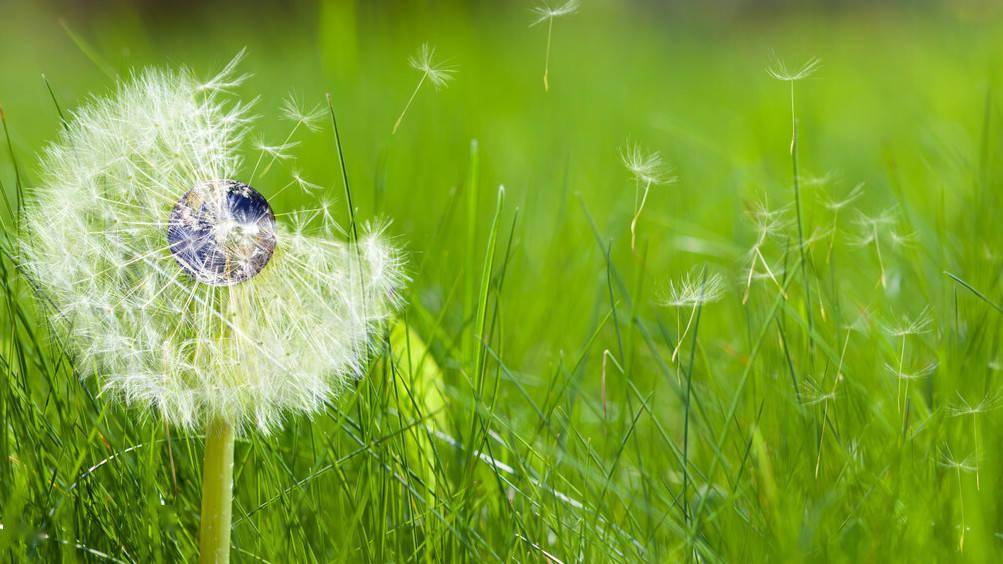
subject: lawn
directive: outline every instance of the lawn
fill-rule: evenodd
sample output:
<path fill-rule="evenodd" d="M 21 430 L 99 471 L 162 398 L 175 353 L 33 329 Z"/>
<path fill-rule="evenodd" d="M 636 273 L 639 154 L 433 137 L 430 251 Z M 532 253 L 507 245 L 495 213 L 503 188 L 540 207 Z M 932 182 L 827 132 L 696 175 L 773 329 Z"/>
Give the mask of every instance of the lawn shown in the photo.
<path fill-rule="evenodd" d="M 543 80 L 550 22 L 533 24 L 532 3 L 290 3 L 280 7 L 67 7 L 57 3 L 0 6 L 0 182 L 7 205 L 0 210 L 0 551 L 11 561 L 182 561 L 197 556 L 204 434 L 169 425 L 162 414 L 103 395 L 101 376 L 82 378 L 73 347 L 53 333 L 19 264 L 19 207 L 44 175 L 37 156 L 78 108 L 145 66 L 186 67 L 208 78 L 246 47 L 238 72 L 250 74 L 230 98 L 256 101 L 244 168 L 282 220 L 298 209 L 330 209 L 350 237 L 352 222 L 380 221 L 406 256 L 405 304 L 379 332 L 378 349 L 363 378 L 313 417 L 291 413 L 277 431 L 241 431 L 235 447 L 232 559 L 239 562 L 536 561 L 991 561 L 1003 553 L 1003 229 L 1002 12 L 986 3 L 926 2 L 918 6 L 797 8 L 661 8 L 651 2 L 583 1 L 578 11 L 552 20 L 546 90 Z M 442 88 L 425 80 L 393 131 L 423 73 L 407 64 L 425 42 L 454 74 Z M 319 128 L 291 128 L 281 109 L 289 95 L 324 115 Z M 262 147 L 280 155 L 265 172 L 253 171 Z M 788 79 L 816 57 L 820 62 L 796 82 Z M 337 117 L 346 184 L 330 114 Z"/>

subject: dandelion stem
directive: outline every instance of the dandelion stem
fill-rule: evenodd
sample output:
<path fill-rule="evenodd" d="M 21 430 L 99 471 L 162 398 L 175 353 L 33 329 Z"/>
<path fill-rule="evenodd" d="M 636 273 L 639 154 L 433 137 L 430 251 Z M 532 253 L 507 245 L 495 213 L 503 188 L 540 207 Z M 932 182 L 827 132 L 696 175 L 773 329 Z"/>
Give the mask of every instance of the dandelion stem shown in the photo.
<path fill-rule="evenodd" d="M 234 431 L 232 425 L 224 419 L 216 417 L 207 426 L 203 473 L 203 481 L 200 536 L 200 564 L 229 563 L 232 498 Z"/>
<path fill-rule="evenodd" d="M 639 204 L 632 219 L 630 228 L 631 232 L 631 249 L 633 250 L 636 245 L 636 226 L 640 215 L 643 209 L 651 187 L 651 183 L 649 180 L 646 184 Z"/>
<path fill-rule="evenodd" d="M 961 476 L 961 469 L 959 465 L 956 469 L 956 472 L 959 489 L 959 497 L 961 516 L 961 527 L 959 543 L 959 551 L 963 553 L 966 528 L 965 520 L 964 497 Z"/>
<path fill-rule="evenodd" d="M 408 110 L 412 104 L 424 82 L 427 76 L 427 73 L 423 73 L 416 87 L 412 93 L 401 114 L 395 123 L 391 134 L 395 134 L 399 127 Z"/>
<path fill-rule="evenodd" d="M 906 344 L 906 335 L 902 335 L 902 342 L 898 374 L 898 382 L 897 403 L 900 413 L 902 412 L 904 402 L 904 398 L 902 392 L 902 385 L 904 365 L 904 360 Z M 908 392 L 908 386 L 906 389 L 906 395 Z M 908 379 L 907 381 L 907 387 L 908 385 Z"/>
<path fill-rule="evenodd" d="M 977 412 L 972 412 L 972 422 L 974 446 L 974 459 L 976 479 L 977 490 L 981 492 L 981 486 L 979 462 L 979 444 L 977 430 Z"/>
<path fill-rule="evenodd" d="M 886 277 L 882 254 L 881 252 L 878 232 L 876 227 L 874 227 L 874 244 L 880 272 L 880 281 L 882 288 L 886 288 Z"/>
<path fill-rule="evenodd" d="M 690 317 L 685 328 L 679 336 L 671 358 L 673 362 L 675 362 L 682 344 L 692 325 L 697 312 L 698 304 L 692 308 Z"/>
<path fill-rule="evenodd" d="M 838 230 L 839 210 L 837 209 L 834 213 L 833 224 L 832 229 L 832 233 L 826 255 L 826 264 L 829 264 L 831 261 L 831 257 L 834 246 L 834 244 Z"/>
<path fill-rule="evenodd" d="M 543 80 L 545 91 L 549 91 L 549 66 L 551 46 L 552 30 L 554 17 L 550 17 L 548 20 L 548 27 L 546 48 L 545 61 L 545 69 L 543 77 Z"/>

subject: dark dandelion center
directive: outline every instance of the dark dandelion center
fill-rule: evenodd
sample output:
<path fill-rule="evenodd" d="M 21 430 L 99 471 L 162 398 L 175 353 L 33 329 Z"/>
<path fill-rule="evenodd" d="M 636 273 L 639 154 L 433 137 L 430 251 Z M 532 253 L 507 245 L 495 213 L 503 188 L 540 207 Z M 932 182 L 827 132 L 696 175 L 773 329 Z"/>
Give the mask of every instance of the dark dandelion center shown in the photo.
<path fill-rule="evenodd" d="M 182 270 L 200 282 L 216 286 L 234 285 L 249 279 L 258 274 L 270 260 L 276 244 L 275 217 L 266 199 L 249 185 L 232 180 L 219 180 L 201 184 L 183 195 L 171 212 L 167 234 L 170 250 Z"/>

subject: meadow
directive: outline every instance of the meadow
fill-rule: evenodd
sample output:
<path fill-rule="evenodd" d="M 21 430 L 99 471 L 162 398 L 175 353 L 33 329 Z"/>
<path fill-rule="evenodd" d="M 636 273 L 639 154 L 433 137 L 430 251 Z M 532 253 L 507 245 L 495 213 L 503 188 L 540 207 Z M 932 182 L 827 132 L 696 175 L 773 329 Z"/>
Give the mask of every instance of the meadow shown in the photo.
<path fill-rule="evenodd" d="M 780 561 L 991 561 L 1003 554 L 1003 357 L 1003 148 L 1000 83 L 1003 73 L 1003 14 L 979 3 L 924 3 L 916 7 L 801 9 L 723 13 L 632 3 L 584 0 L 578 12 L 553 20 L 547 90 L 543 78 L 549 22 L 534 26 L 530 3 L 298 3 L 249 9 L 233 5 L 175 11 L 0 5 L 0 186 L 5 197 L 0 267 L 0 553 L 18 561 L 185 561 L 197 555 L 202 436 L 169 427 L 157 414 L 105 400 L 99 379 L 78 377 L 72 351 L 53 338 L 18 263 L 18 207 L 39 177 L 37 154 L 88 97 L 114 93 L 116 81 L 145 66 L 189 66 L 208 78 L 246 47 L 239 70 L 250 75 L 233 97 L 258 100 L 246 160 L 251 168 L 263 148 L 284 154 L 255 183 L 277 212 L 325 208 L 342 222 L 382 220 L 407 256 L 406 304 L 385 328 L 366 376 L 316 418 L 290 417 L 279 432 L 242 434 L 236 445 L 232 557 L 237 562 L 537 561 L 569 562 Z M 425 42 L 455 75 L 442 89 L 424 83 L 394 133 L 393 129 L 422 74 L 407 63 Z M 300 128 L 279 151 L 291 128 L 281 109 L 290 95 L 325 115 L 317 131 Z M 820 62 L 796 82 L 787 79 L 815 58 Z M 341 162 L 329 112 L 335 114 L 344 158 Z"/>

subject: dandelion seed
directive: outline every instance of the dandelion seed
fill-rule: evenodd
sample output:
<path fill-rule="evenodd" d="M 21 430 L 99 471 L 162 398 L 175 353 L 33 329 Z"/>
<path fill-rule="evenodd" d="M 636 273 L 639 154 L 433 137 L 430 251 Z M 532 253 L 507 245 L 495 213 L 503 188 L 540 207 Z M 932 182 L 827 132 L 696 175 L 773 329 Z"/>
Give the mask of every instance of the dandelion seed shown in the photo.
<path fill-rule="evenodd" d="M 841 211 L 859 199 L 863 194 L 864 183 L 858 183 L 840 200 L 828 199 L 823 202 L 824 206 L 833 213 L 833 221 L 831 229 L 832 234 L 826 256 L 826 264 L 830 262 L 836 236 L 839 230 L 839 220 Z"/>
<path fill-rule="evenodd" d="M 576 13 L 578 11 L 580 4 L 579 0 L 568 0 L 563 4 L 553 7 L 546 3 L 532 9 L 532 11 L 536 18 L 529 26 L 533 27 L 547 21 L 547 36 L 545 60 L 545 68 L 543 80 L 545 91 L 549 91 L 549 69 L 551 46 L 553 23 L 555 19 Z"/>
<path fill-rule="evenodd" d="M 881 247 L 882 234 L 887 232 L 890 227 L 896 223 L 896 214 L 894 210 L 889 209 L 876 216 L 872 216 L 859 212 L 856 221 L 860 231 L 856 239 L 851 241 L 851 244 L 862 247 L 873 245 L 879 266 L 880 274 L 879 282 L 883 288 L 887 287 L 887 279 Z"/>
<path fill-rule="evenodd" d="M 894 246 L 899 247 L 908 247 L 915 243 L 917 236 L 915 232 L 903 233 L 893 229 L 889 231 L 889 236 Z"/>
<path fill-rule="evenodd" d="M 856 201 L 863 196 L 864 188 L 865 184 L 862 182 L 855 185 L 841 200 L 827 199 L 823 202 L 824 206 L 831 211 L 837 213 Z"/>
<path fill-rule="evenodd" d="M 1003 397 L 998 393 L 985 395 L 979 402 L 973 404 L 969 403 L 964 397 L 958 394 L 959 402 L 948 407 L 948 414 L 953 417 L 960 417 L 972 415 L 977 415 L 989 412 L 999 408 L 1003 402 Z"/>
<path fill-rule="evenodd" d="M 679 336 L 671 358 L 673 362 L 677 359 L 681 346 L 693 323 L 697 309 L 707 304 L 719 301 L 725 293 L 724 280 L 719 274 L 713 274 L 708 277 L 701 273 L 691 272 L 685 275 L 678 282 L 669 280 L 667 295 L 660 305 L 677 309 L 677 333 Z M 680 331 L 680 318 L 678 309 L 691 308 L 690 316 L 685 328 Z"/>
<path fill-rule="evenodd" d="M 768 74 L 778 80 L 788 82 L 797 82 L 808 78 L 816 72 L 820 68 L 821 60 L 815 57 L 808 59 L 800 68 L 794 69 L 789 69 L 783 60 L 778 57 L 774 57 L 774 62 L 767 70 Z"/>
<path fill-rule="evenodd" d="M 421 46 L 417 55 L 410 57 L 408 61 L 410 66 L 421 73 L 421 77 L 393 128 L 392 134 L 396 133 L 403 119 L 425 81 L 430 81 L 437 90 L 446 86 L 452 79 L 456 70 L 434 60 L 435 54 L 435 48 L 426 43 Z"/>
<path fill-rule="evenodd" d="M 311 414 L 321 409 L 364 372 L 369 357 L 375 350 L 374 333 L 396 308 L 404 278 L 398 252 L 387 243 L 380 227 L 374 228 L 354 246 L 337 240 L 334 231 L 294 232 L 273 212 L 263 194 L 238 179 L 242 161 L 239 149 L 248 132 L 248 104 L 229 101 L 225 93 L 242 82 L 234 75 L 237 58 L 218 76 L 200 83 L 190 71 L 148 70 L 121 84 L 114 96 L 97 99 L 78 109 L 59 140 L 48 148 L 41 159 L 42 178 L 24 209 L 24 233 L 20 241 L 20 265 L 35 284 L 56 333 L 65 339 L 83 375 L 99 379 L 103 394 L 157 413 L 166 421 L 189 430 L 206 429 L 201 549 L 206 560 L 228 555 L 233 434 L 256 428 L 265 433 L 275 430 L 289 413 Z M 258 146 L 275 158 L 289 158 L 294 142 Z"/>
<path fill-rule="evenodd" d="M 788 207 L 772 210 L 764 203 L 757 202 L 750 213 L 756 232 L 756 240 L 747 255 L 751 258 L 747 272 L 742 303 L 747 303 L 750 296 L 752 281 L 761 276 L 756 265 L 762 264 L 764 270 L 764 274 L 776 285 L 786 300 L 787 294 L 779 280 L 763 254 L 762 249 L 768 240 L 782 233 L 791 224 L 786 216 Z"/>
<path fill-rule="evenodd" d="M 970 473 L 975 471 L 974 458 L 970 455 L 962 459 L 955 459 L 948 448 L 941 456 L 941 466 L 954 470 L 958 470 L 963 472 Z"/>
<path fill-rule="evenodd" d="M 812 188 L 816 188 L 826 186 L 833 182 L 838 177 L 832 172 L 830 171 L 820 176 L 804 175 L 800 178 L 801 185 Z"/>
<path fill-rule="evenodd" d="M 723 278 L 718 274 L 712 274 L 705 280 L 700 279 L 700 272 L 691 272 L 686 274 L 678 281 L 670 280 L 668 285 L 667 296 L 660 304 L 666 307 L 681 308 L 698 306 L 719 301 L 723 296 L 725 291 Z"/>
<path fill-rule="evenodd" d="M 262 140 L 255 144 L 256 148 L 263 153 L 271 156 L 277 160 L 287 160 L 292 158 L 291 150 L 297 147 L 300 143 L 296 142 L 289 142 L 280 144 L 272 145 L 265 144 Z"/>
<path fill-rule="evenodd" d="M 963 459 L 958 459 L 954 457 L 949 448 L 941 454 L 940 465 L 944 467 L 955 471 L 957 479 L 959 500 L 961 513 L 961 524 L 959 542 L 959 551 L 963 552 L 964 548 L 965 535 L 967 529 L 965 515 L 963 487 L 961 477 L 962 472 L 970 473 L 976 471 L 977 467 L 974 458 L 970 456 Z"/>
<path fill-rule="evenodd" d="M 912 318 L 903 318 L 899 323 L 891 325 L 884 325 L 885 332 L 894 337 L 904 337 L 910 335 L 920 335 L 931 331 L 932 319 L 929 313 L 929 307 L 922 310 L 918 315 Z"/>
<path fill-rule="evenodd" d="M 325 190 L 323 186 L 308 181 L 303 178 L 299 172 L 294 172 L 292 176 L 294 181 L 304 193 L 313 195 L 316 192 Z"/>
<path fill-rule="evenodd" d="M 933 320 L 929 317 L 928 308 L 924 308 L 917 316 L 911 319 L 906 318 L 897 324 L 884 326 L 884 330 L 889 336 L 901 338 L 901 346 L 897 374 L 898 381 L 897 402 L 904 421 L 905 416 L 904 407 L 908 399 L 909 385 L 912 380 L 920 378 L 927 375 L 921 371 L 919 375 L 911 375 L 904 372 L 903 367 L 905 360 L 907 337 L 928 333 Z M 933 364 L 927 367 L 931 373 L 937 366 Z M 906 384 L 903 394 L 902 387 L 903 380 Z"/>
<path fill-rule="evenodd" d="M 978 403 L 971 404 L 959 393 L 959 403 L 948 407 L 948 414 L 953 417 L 962 417 L 971 416 L 974 448 L 975 469 L 977 489 L 981 491 L 981 478 L 978 460 L 979 460 L 978 416 L 996 409 L 1001 406 L 1001 397 L 998 393 L 985 395 Z"/>
<path fill-rule="evenodd" d="M 884 363 L 884 367 L 887 372 L 899 380 L 906 381 L 913 381 L 922 379 L 934 373 L 939 365 L 935 362 L 932 362 L 914 371 L 908 372 L 904 370 L 902 366 L 894 366 L 888 363 Z"/>
<path fill-rule="evenodd" d="M 809 335 L 813 330 L 813 320 L 811 300 L 811 291 L 808 272 L 808 262 L 805 251 L 804 228 L 800 200 L 800 187 L 797 149 L 798 133 L 798 124 L 796 115 L 795 96 L 795 83 L 808 77 L 816 71 L 821 62 L 816 58 L 812 58 L 796 71 L 789 71 L 781 59 L 775 56 L 775 62 L 767 71 L 774 78 L 789 83 L 790 101 L 790 110 L 792 130 L 789 152 L 791 157 L 795 213 L 797 229 L 799 258 L 807 317 L 807 328 Z M 814 341 L 809 338 L 808 345 L 811 351 L 814 346 Z"/>
<path fill-rule="evenodd" d="M 661 185 L 673 183 L 678 179 L 674 176 L 670 176 L 671 169 L 665 166 L 658 151 L 648 153 L 644 151 L 637 145 L 629 144 L 622 149 L 620 154 L 622 162 L 635 180 L 635 209 L 630 226 L 631 236 L 631 248 L 634 249 L 636 245 L 636 226 L 647 199 L 651 187 Z"/>
<path fill-rule="evenodd" d="M 803 400 L 801 405 L 808 406 L 813 406 L 836 400 L 837 394 L 833 391 L 823 389 L 820 384 L 813 383 L 811 380 L 805 379 L 805 388 L 802 393 Z"/>
<path fill-rule="evenodd" d="M 320 124 L 327 114 L 326 110 L 320 103 L 311 108 L 307 108 L 291 94 L 284 100 L 281 110 L 283 117 L 296 124 L 306 127 L 312 131 L 318 131 L 320 128 Z"/>

